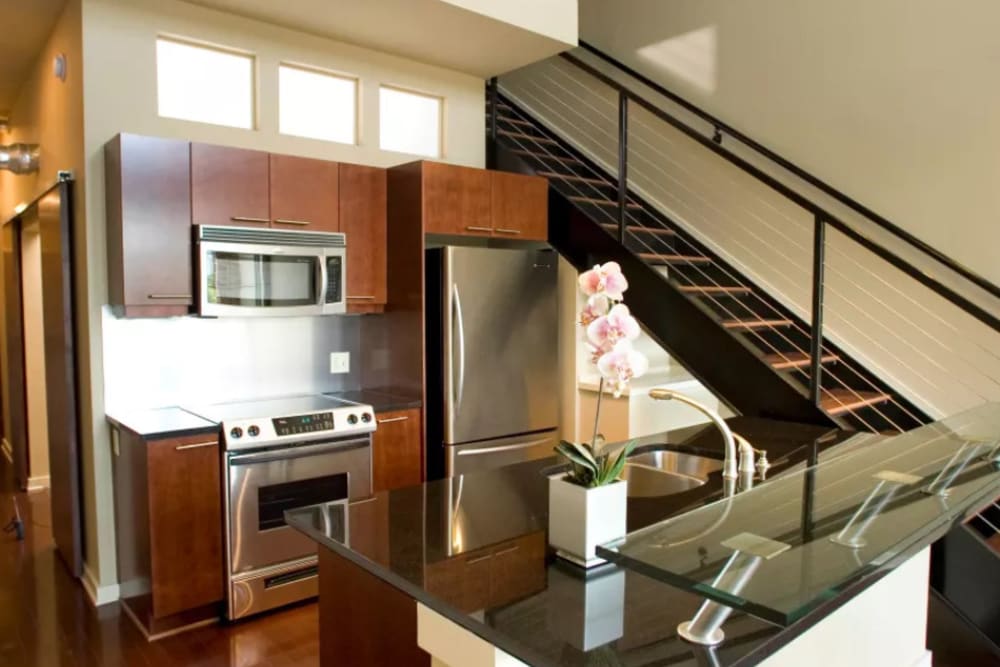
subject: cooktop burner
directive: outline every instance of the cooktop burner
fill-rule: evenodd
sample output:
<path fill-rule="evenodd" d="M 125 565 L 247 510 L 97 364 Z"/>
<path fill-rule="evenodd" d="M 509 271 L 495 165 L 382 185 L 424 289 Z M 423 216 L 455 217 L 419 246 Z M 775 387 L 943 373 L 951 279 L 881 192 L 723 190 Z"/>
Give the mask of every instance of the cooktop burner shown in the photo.
<path fill-rule="evenodd" d="M 195 414 L 221 425 L 226 448 L 230 450 L 255 448 L 366 434 L 375 431 L 374 409 L 368 405 L 320 395 L 300 395 L 211 405 L 187 409 Z"/>

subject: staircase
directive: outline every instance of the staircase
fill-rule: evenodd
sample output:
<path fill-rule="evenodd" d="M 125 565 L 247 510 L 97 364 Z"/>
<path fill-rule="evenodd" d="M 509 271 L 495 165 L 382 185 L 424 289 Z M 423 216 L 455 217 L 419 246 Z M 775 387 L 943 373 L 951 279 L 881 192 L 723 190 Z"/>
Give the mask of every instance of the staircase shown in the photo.
<path fill-rule="evenodd" d="M 824 416 L 841 427 L 880 432 L 901 432 L 929 422 L 930 418 L 826 339 L 821 346 L 822 382 L 818 407 L 823 416 L 802 409 L 792 416 L 787 410 L 759 409 L 759 391 L 786 393 L 789 386 L 808 401 L 811 364 L 812 326 L 789 312 L 759 287 L 636 194 L 626 194 L 624 249 L 642 264 L 661 296 L 674 295 L 686 300 L 711 319 L 713 325 L 734 339 L 775 377 L 771 383 L 748 383 L 746 373 L 738 379 L 746 388 L 720 389 L 729 383 L 717 376 L 731 372 L 728 363 L 713 369 L 694 362 L 687 364 L 692 372 L 744 414 L 780 415 L 821 423 Z M 500 167 L 548 177 L 553 198 L 569 211 L 569 217 L 602 233 L 610 244 L 618 244 L 618 180 L 563 141 L 511 101 L 498 94 L 496 122 L 496 155 Z M 698 353 L 692 349 L 678 349 L 677 336 L 670 331 L 688 318 L 671 318 L 661 330 L 639 314 L 652 335 L 683 364 Z M 596 253 L 575 263 L 582 269 L 602 260 Z M 687 347 L 704 347 L 702 337 L 695 337 Z M 576 246 L 563 253 L 572 258 L 579 250 Z M 636 280 L 635 270 L 627 271 L 630 281 Z M 553 244 L 560 248 L 557 233 Z M 607 246 L 598 242 L 593 249 Z"/>

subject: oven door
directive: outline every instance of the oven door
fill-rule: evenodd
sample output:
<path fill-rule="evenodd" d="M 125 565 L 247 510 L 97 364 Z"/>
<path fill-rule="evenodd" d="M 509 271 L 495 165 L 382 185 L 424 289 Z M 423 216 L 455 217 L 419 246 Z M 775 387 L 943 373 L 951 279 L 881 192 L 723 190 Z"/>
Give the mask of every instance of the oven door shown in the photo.
<path fill-rule="evenodd" d="M 285 524 L 283 516 L 286 510 L 346 499 L 355 500 L 370 497 L 372 484 L 371 438 L 367 437 L 291 446 L 229 455 L 227 470 L 228 491 L 227 500 L 227 549 L 230 562 L 230 576 L 315 554 L 316 546 L 313 541 Z"/>
<path fill-rule="evenodd" d="M 199 295 L 199 314 L 206 316 L 291 316 L 330 314 L 346 311 L 343 289 L 345 272 L 343 248 L 308 247 L 202 241 L 199 245 L 198 279 Z"/>

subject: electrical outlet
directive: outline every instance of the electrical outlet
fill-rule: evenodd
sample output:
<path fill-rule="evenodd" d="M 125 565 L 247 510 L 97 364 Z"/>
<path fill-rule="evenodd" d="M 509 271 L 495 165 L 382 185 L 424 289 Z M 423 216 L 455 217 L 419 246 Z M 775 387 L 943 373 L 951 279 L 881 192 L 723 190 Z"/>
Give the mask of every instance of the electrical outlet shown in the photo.
<path fill-rule="evenodd" d="M 350 352 L 332 352 L 330 355 L 330 374 L 338 374 L 349 373 L 350 369 Z"/>

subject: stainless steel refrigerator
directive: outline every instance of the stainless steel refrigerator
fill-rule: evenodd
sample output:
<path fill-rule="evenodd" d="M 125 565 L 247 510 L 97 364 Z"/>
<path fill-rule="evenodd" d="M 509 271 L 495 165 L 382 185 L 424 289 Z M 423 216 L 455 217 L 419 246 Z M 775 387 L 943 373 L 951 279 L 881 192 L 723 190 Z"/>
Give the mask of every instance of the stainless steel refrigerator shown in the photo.
<path fill-rule="evenodd" d="M 448 246 L 427 251 L 427 396 L 428 472 L 430 477 L 451 476 L 553 455 L 552 449 L 558 440 L 558 342 L 557 255 L 552 251 Z"/>

